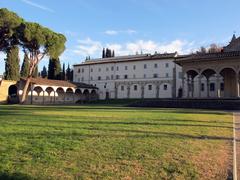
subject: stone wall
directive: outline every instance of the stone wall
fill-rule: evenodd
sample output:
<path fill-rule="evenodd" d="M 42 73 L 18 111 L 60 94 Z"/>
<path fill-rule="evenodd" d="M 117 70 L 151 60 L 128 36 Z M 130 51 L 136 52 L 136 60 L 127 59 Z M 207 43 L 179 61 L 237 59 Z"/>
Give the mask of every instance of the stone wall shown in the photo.
<path fill-rule="evenodd" d="M 10 86 L 15 84 L 18 82 L 14 81 L 3 80 L 1 81 L 0 82 L 0 104 L 3 104 L 7 102 L 8 94 L 8 90 Z"/>

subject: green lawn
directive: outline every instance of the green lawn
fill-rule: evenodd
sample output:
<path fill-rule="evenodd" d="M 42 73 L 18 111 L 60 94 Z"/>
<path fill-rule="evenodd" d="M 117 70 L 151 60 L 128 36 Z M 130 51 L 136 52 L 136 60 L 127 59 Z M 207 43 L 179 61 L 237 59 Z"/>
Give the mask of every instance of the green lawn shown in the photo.
<path fill-rule="evenodd" d="M 215 111 L 168 109 L 150 109 L 102 106 L 97 106 L 26 106 L 0 106 L 0 179 L 6 178 L 34 179 L 145 179 L 226 179 L 232 168 L 232 114 Z"/>

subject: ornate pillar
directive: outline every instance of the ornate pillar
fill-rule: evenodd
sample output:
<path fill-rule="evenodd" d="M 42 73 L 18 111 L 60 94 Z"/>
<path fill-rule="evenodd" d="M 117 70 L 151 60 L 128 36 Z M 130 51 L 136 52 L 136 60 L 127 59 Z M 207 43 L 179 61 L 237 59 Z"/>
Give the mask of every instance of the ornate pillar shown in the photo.
<path fill-rule="evenodd" d="M 198 82 L 199 94 L 199 98 L 201 98 L 201 74 L 199 74 L 198 78 Z"/>
<path fill-rule="evenodd" d="M 216 97 L 219 98 L 221 97 L 221 87 L 220 80 L 220 76 L 221 75 L 217 74 L 216 79 L 216 91 L 217 89 L 216 93 Z"/>
<path fill-rule="evenodd" d="M 127 97 L 129 100 L 130 96 L 130 85 L 127 85 Z"/>
<path fill-rule="evenodd" d="M 142 84 L 141 87 L 141 98 L 144 99 L 144 84 Z"/>

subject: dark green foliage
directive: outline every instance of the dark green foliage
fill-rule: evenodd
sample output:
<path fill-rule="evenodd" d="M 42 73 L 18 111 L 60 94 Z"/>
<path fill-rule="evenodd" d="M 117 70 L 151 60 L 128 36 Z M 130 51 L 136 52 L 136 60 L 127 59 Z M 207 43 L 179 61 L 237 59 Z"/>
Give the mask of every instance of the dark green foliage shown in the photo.
<path fill-rule="evenodd" d="M 113 52 L 112 50 L 107 48 L 105 51 L 105 48 L 103 48 L 102 54 L 102 58 L 106 58 L 115 57 L 115 53 L 113 49 Z"/>
<path fill-rule="evenodd" d="M 66 80 L 66 76 L 65 67 L 65 63 L 63 63 L 62 74 L 62 80 Z"/>
<path fill-rule="evenodd" d="M 28 77 L 29 73 L 29 68 L 30 66 L 29 59 L 25 53 L 24 58 L 21 68 L 21 72 L 20 73 L 21 77 Z"/>
<path fill-rule="evenodd" d="M 53 79 L 60 80 L 61 78 L 61 66 L 59 58 L 57 59 L 49 59 L 48 72 L 48 79 Z"/>
<path fill-rule="evenodd" d="M 102 58 L 106 58 L 106 54 L 105 49 L 104 47 L 102 53 Z"/>
<path fill-rule="evenodd" d="M 7 58 L 5 60 L 5 79 L 8 80 L 19 80 L 20 75 L 19 72 L 19 48 L 16 46 L 11 47 L 8 51 L 7 49 Z"/>
<path fill-rule="evenodd" d="M 71 81 L 72 78 L 70 77 L 72 76 L 71 73 L 70 65 L 68 63 L 68 67 L 66 71 L 66 79 L 69 81 Z"/>
<path fill-rule="evenodd" d="M 46 78 L 47 76 L 47 70 L 45 66 L 44 66 L 42 71 L 41 72 L 41 76 L 42 78 Z"/>

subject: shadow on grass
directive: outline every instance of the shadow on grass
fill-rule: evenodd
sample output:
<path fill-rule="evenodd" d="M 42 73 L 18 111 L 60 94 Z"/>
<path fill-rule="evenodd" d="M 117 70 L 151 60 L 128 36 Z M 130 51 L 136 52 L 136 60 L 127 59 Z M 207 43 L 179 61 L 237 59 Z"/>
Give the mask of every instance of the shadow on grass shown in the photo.
<path fill-rule="evenodd" d="M 77 132 L 73 131 L 65 132 L 58 132 L 60 131 L 50 132 L 52 131 L 34 133 L 22 132 L 15 132 L 7 133 L 1 132 L 0 135 L 2 136 L 11 137 L 9 136 L 20 137 L 33 138 L 35 137 L 40 138 L 38 137 L 49 138 L 58 138 L 60 137 L 64 139 L 72 139 L 93 138 L 131 138 L 135 139 L 144 138 L 169 138 L 182 139 L 209 140 L 218 140 L 231 141 L 234 139 L 231 137 L 218 136 L 200 135 L 193 135 L 177 133 L 160 132 L 152 131 L 133 130 L 123 129 L 117 129 L 97 128 L 81 128 L 83 129 L 93 131 L 104 131 L 98 134 L 87 134 L 87 132 Z M 117 134 L 119 133 L 125 133 L 123 134 Z M 107 132 L 112 132 L 110 133 L 105 133 Z M 132 134 L 129 133 L 134 133 Z"/>
<path fill-rule="evenodd" d="M 0 180 L 33 180 L 33 178 L 25 174 L 20 173 L 18 172 L 14 173 L 0 172 Z"/>

